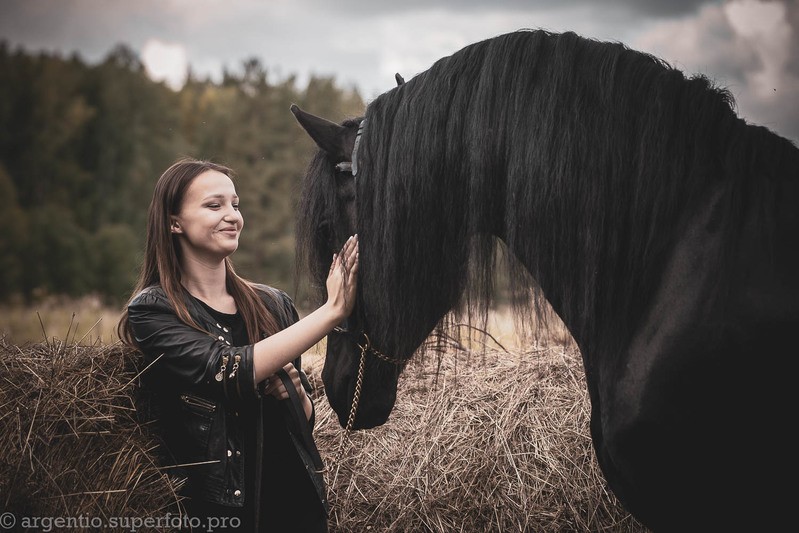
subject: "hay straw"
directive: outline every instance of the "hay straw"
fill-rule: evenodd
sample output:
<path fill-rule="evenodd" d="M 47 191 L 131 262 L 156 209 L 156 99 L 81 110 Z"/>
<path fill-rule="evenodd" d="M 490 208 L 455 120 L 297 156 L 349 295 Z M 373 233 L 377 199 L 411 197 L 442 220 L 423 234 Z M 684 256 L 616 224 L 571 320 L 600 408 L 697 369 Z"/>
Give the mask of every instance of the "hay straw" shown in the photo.
<path fill-rule="evenodd" d="M 609 492 L 596 462 L 588 430 L 589 406 L 579 354 L 572 348 L 556 347 L 516 353 L 485 351 L 478 357 L 462 351 L 412 363 L 401 379 L 396 407 L 386 425 L 365 431 L 351 432 L 342 444 L 342 431 L 334 414 L 320 391 L 317 403 L 316 439 L 328 468 L 332 509 L 330 524 L 332 532 L 514 532 L 612 531 L 617 532 L 643 532 L 648 531 L 623 510 Z"/>
<path fill-rule="evenodd" d="M 579 354 L 572 346 L 540 346 L 528 351 L 493 351 L 489 347 L 473 352 L 454 339 L 443 338 L 435 349 L 410 364 L 401 378 L 396 407 L 387 423 L 378 428 L 344 434 L 324 395 L 318 364 L 307 369 L 314 385 L 317 417 L 316 440 L 327 467 L 331 532 L 565 532 L 603 531 L 639 533 L 647 531 L 617 504 L 597 466 L 588 431 L 589 406 Z M 157 464 L 156 445 L 137 386 L 143 367 L 137 354 L 119 344 L 82 346 L 52 339 L 36 345 L 19 347 L 0 338 L 0 510 L 35 516 L 146 517 L 180 513 L 176 487 Z"/>
<path fill-rule="evenodd" d="M 118 344 L 108 346 L 71 344 L 52 339 L 43 343 L 21 347 L 10 344 L 0 337 L 0 494 L 0 509 L 28 517 L 137 517 L 141 518 L 179 512 L 177 488 L 158 468 L 155 455 L 157 441 L 137 415 L 137 399 L 138 354 Z M 169 531 L 162 528 L 149 531 Z"/>

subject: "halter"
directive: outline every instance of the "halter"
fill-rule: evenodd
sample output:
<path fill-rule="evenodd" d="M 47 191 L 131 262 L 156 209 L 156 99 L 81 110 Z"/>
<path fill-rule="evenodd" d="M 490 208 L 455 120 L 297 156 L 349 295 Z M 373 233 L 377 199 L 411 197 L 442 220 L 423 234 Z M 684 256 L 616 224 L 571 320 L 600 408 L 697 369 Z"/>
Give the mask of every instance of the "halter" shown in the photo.
<path fill-rule="evenodd" d="M 366 123 L 366 119 L 363 119 L 359 125 L 351 155 L 351 161 L 340 162 L 336 165 L 336 169 L 340 171 L 349 172 L 355 177 L 357 176 L 358 165 L 357 160 L 357 155 L 362 134 Z"/>
<path fill-rule="evenodd" d="M 359 365 L 357 378 L 353 401 L 345 430 L 348 434 L 353 425 L 360 399 L 365 364 L 366 354 L 371 353 L 379 359 L 391 364 L 399 366 L 404 366 L 408 361 L 404 359 L 391 357 L 381 352 L 373 347 L 369 338 L 365 331 L 361 330 L 359 335 L 363 337 L 363 342 L 355 341 L 360 349 Z M 366 123 L 365 117 L 359 124 L 355 139 L 351 156 L 351 161 L 338 163 L 335 169 L 345 172 L 350 172 L 355 179 L 357 179 L 358 163 L 358 151 L 361 139 Z M 333 331 L 337 333 L 353 336 L 353 333 L 342 327 L 336 327 Z"/>
<path fill-rule="evenodd" d="M 345 335 L 355 338 L 356 345 L 360 348 L 360 352 L 356 385 L 354 390 L 353 399 L 345 430 L 341 437 L 335 462 L 340 466 L 343 447 L 352 429 L 360 400 L 364 375 L 365 362 L 367 353 L 371 353 L 382 361 L 399 366 L 404 366 L 408 361 L 404 359 L 396 358 L 386 355 L 372 346 L 371 341 L 365 331 L 361 330 L 357 336 L 345 328 L 337 326 L 331 332 Z M 335 165 L 336 170 L 350 173 L 357 182 L 358 160 L 357 156 L 361 139 L 366 122 L 365 117 L 359 124 L 352 151 L 350 161 L 341 162 Z M 334 485 L 338 475 L 338 468 L 336 468 L 333 484 Z M 358 336 L 362 336 L 362 342 L 359 342 Z"/>
<path fill-rule="evenodd" d="M 355 341 L 356 343 L 363 353 L 369 352 L 385 362 L 397 365 L 402 365 L 407 363 L 407 359 L 396 357 L 392 357 L 381 352 L 372 346 L 368 335 L 362 330 L 358 335 L 342 327 L 338 326 L 333 328 L 333 332 L 353 337 L 360 335 L 363 339 L 363 343 Z"/>
<path fill-rule="evenodd" d="M 357 346 L 360 348 L 360 352 L 357 379 L 351 408 L 345 430 L 348 434 L 352 428 L 357 410 L 359 405 L 362 387 L 365 363 L 367 353 L 371 353 L 379 359 L 385 362 L 398 366 L 405 366 L 407 359 L 403 359 L 386 355 L 373 347 L 367 334 L 362 330 L 359 335 L 363 337 L 363 343 L 356 341 Z M 333 332 L 350 336 L 354 336 L 354 334 L 344 328 L 336 327 Z"/>
<path fill-rule="evenodd" d="M 349 440 L 349 436 L 353 426 L 360 400 L 364 373 L 366 354 L 371 353 L 381 360 L 395 365 L 404 367 L 408 360 L 388 356 L 373 347 L 367 334 L 362 330 L 360 334 L 363 338 L 363 343 L 355 341 L 360 350 L 359 363 L 356 384 L 353 397 L 353 400 L 345 429 L 341 436 L 335 460 L 337 466 L 332 484 L 335 487 L 341 462 L 345 442 Z M 335 327 L 331 332 L 355 337 L 355 334 L 342 327 Z"/>

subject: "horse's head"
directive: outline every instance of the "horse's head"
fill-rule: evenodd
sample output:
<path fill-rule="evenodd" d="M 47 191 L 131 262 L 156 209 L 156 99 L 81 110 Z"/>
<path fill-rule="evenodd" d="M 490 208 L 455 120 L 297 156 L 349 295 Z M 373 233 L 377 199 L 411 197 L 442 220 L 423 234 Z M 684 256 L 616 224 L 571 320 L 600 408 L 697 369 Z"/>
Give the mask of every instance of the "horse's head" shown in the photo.
<path fill-rule="evenodd" d="M 351 156 L 358 132 L 359 119 L 347 121 L 340 125 L 301 110 L 297 105 L 292 105 L 291 110 L 300 124 L 320 148 L 309 165 L 301 197 L 300 214 L 298 218 L 298 240 L 305 245 L 299 248 L 300 257 L 308 260 L 314 282 L 320 282 L 322 286 L 330 264 L 332 254 L 340 250 L 347 238 L 356 231 L 355 177 L 352 171 Z"/>
<path fill-rule="evenodd" d="M 299 263 L 307 263 L 315 287 L 323 292 L 333 252 L 338 251 L 349 236 L 357 232 L 356 180 L 358 176 L 356 155 L 363 119 L 356 119 L 337 124 L 304 111 L 292 104 L 291 110 L 302 127 L 320 148 L 310 163 L 303 185 L 297 222 L 297 255 Z M 322 374 L 326 395 L 342 426 L 356 429 L 373 427 L 384 423 L 393 408 L 401 365 L 387 357 L 380 360 L 381 353 L 369 345 L 360 297 L 351 316 L 328 336 L 326 357 Z M 357 404 L 357 416 L 350 420 L 353 403 Z M 361 397 L 369 400 L 359 401 Z"/>

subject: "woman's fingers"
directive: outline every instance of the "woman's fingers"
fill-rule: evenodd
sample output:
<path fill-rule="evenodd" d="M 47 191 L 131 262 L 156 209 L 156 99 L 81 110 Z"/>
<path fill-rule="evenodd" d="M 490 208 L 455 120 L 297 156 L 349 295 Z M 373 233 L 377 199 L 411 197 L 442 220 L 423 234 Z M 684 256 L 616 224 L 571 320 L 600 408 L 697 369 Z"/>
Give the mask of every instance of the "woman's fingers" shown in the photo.
<path fill-rule="evenodd" d="M 357 234 L 347 238 L 349 239 L 345 242 L 339 255 L 343 257 L 346 262 L 350 262 L 357 249 L 358 238 Z"/>
<path fill-rule="evenodd" d="M 357 234 L 350 237 L 343 246 L 339 256 L 342 260 L 342 265 L 346 275 L 349 275 L 353 267 L 357 264 L 358 256 L 358 238 Z"/>
<path fill-rule="evenodd" d="M 346 282 L 356 257 L 357 251 L 357 235 L 353 235 L 346 240 L 338 254 L 334 254 L 329 273 L 328 274 L 328 282 L 330 282 L 334 273 L 339 269 L 341 274 L 340 282 Z M 332 288 L 328 285 L 328 289 Z"/>
<path fill-rule="evenodd" d="M 336 312 L 343 318 L 350 314 L 354 306 L 355 292 L 357 284 L 356 275 L 358 271 L 358 238 L 357 234 L 350 237 L 343 245 L 338 254 L 334 254 L 334 258 L 326 282 L 328 302 Z"/>
<path fill-rule="evenodd" d="M 357 272 L 358 270 L 358 259 L 360 258 L 358 250 L 358 246 L 356 242 L 355 249 L 355 250 L 352 254 L 352 265 L 350 268 L 353 272 Z"/>
<path fill-rule="evenodd" d="M 281 378 L 275 374 L 268 378 L 268 383 L 264 390 L 265 395 L 271 395 L 280 400 L 288 399 L 289 395 L 285 388 L 285 387 Z M 305 392 L 301 382 L 299 373 L 293 363 L 289 363 L 283 367 L 291 379 L 292 383 L 299 395 Z"/>

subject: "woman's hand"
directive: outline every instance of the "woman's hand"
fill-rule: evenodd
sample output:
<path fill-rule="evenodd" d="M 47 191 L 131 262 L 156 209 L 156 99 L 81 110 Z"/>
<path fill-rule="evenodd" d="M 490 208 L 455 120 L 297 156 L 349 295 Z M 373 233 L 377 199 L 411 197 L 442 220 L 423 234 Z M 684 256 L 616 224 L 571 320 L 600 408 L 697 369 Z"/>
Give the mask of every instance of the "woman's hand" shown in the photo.
<path fill-rule="evenodd" d="M 302 402 L 307 419 L 310 419 L 312 412 L 312 407 L 311 402 L 306 393 L 301 381 L 299 373 L 293 363 L 289 363 L 283 367 L 291 379 L 293 385 L 298 395 Z M 269 377 L 264 392 L 266 395 L 270 395 L 279 400 L 289 399 L 290 397 L 280 377 L 275 374 Z"/>
<path fill-rule="evenodd" d="M 341 320 L 350 315 L 354 306 L 357 284 L 357 275 L 359 262 L 358 243 L 358 238 L 357 234 L 347 240 L 339 253 L 334 255 L 326 283 L 328 298 L 326 303 Z"/>
<path fill-rule="evenodd" d="M 255 378 L 259 383 L 274 374 L 288 362 L 292 361 L 321 340 L 347 317 L 352 313 L 356 298 L 358 263 L 358 239 L 356 235 L 347 240 L 340 253 L 335 254 L 326 283 L 328 298 L 324 305 L 290 326 L 254 344 Z"/>

